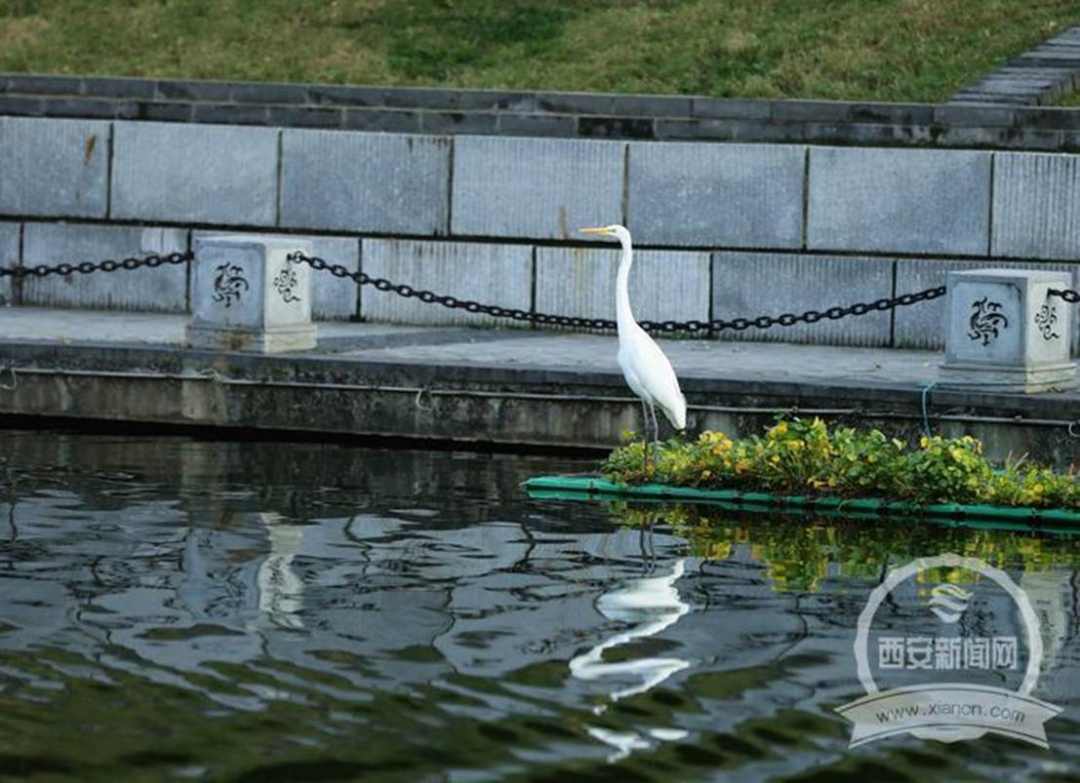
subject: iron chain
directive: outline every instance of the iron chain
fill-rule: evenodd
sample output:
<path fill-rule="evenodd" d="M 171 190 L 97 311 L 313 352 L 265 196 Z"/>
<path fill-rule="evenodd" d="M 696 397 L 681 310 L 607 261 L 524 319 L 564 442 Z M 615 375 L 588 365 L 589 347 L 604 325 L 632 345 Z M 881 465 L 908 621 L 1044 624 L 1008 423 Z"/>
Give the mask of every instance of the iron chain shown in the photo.
<path fill-rule="evenodd" d="M 361 271 L 354 272 L 339 264 L 332 264 L 319 257 L 310 256 L 298 251 L 289 255 L 289 261 L 306 263 L 315 270 L 327 270 L 337 278 L 349 278 L 360 285 L 373 285 L 378 291 L 391 292 L 407 298 L 417 298 L 424 302 L 491 316 L 544 325 L 567 327 L 577 329 L 616 330 L 615 320 L 547 314 L 483 304 L 450 296 L 442 296 L 426 290 L 418 290 L 408 285 L 394 283 L 384 278 L 374 278 Z M 852 315 L 863 315 L 873 311 L 884 311 L 938 298 L 945 294 L 946 286 L 940 286 L 919 292 L 852 305 L 846 307 L 834 306 L 824 311 L 810 310 L 800 314 L 785 313 L 775 317 L 763 316 L 752 319 L 745 318 L 683 321 L 642 321 L 641 327 L 653 333 L 713 333 L 727 330 L 742 331 L 751 328 L 765 329 L 776 325 L 791 326 L 801 322 L 812 324 L 824 319 L 837 320 Z"/>
<path fill-rule="evenodd" d="M 130 257 L 119 260 L 107 259 L 100 262 L 62 263 L 50 266 L 43 264 L 32 266 L 0 267 L 0 278 L 11 277 L 18 279 L 29 277 L 46 277 L 52 275 L 68 276 L 75 273 L 87 274 L 99 271 L 112 272 L 119 270 L 133 270 L 142 267 L 158 267 L 164 264 L 181 264 L 193 260 L 194 256 L 191 251 L 185 252 L 174 252 L 166 255 L 152 254 L 142 257 Z"/>

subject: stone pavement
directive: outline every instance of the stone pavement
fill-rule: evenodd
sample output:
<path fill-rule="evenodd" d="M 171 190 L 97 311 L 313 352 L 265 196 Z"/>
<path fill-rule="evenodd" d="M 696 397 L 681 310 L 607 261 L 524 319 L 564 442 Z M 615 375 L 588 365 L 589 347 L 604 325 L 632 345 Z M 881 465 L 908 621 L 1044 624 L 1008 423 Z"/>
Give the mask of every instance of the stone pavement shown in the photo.
<path fill-rule="evenodd" d="M 225 428 L 240 435 L 244 430 L 303 431 L 323 436 L 418 438 L 529 448 L 537 446 L 608 448 L 626 431 L 639 429 L 640 408 L 616 366 L 616 336 L 539 331 L 405 326 L 321 321 L 317 350 L 288 354 L 224 353 L 183 347 L 187 316 L 10 307 L 0 309 L 0 414 Z M 941 352 L 677 339 L 660 341 L 679 375 L 689 402 L 691 429 L 717 428 L 737 435 L 760 431 L 780 411 L 789 410 L 881 427 L 903 436 L 917 435 L 926 425 L 949 434 L 975 432 L 997 456 L 1025 453 L 1059 465 L 1080 462 L 1080 439 L 1069 424 L 1080 419 L 1080 393 L 1073 391 L 1027 395 L 996 392 L 993 388 L 963 390 L 938 384 Z"/>
<path fill-rule="evenodd" d="M 617 338 L 613 335 L 593 335 L 542 331 L 423 327 L 343 322 L 319 322 L 319 352 L 352 362 L 389 362 L 430 366 L 446 365 L 483 366 L 521 369 L 621 373 L 616 362 Z M 936 381 L 943 355 L 939 352 L 763 343 L 670 339 L 660 341 L 681 379 L 803 383 L 840 383 L 917 389 Z M 24 307 L 0 308 L 0 345 L 14 341 L 47 341 L 63 345 L 94 344 L 146 344 L 181 347 L 188 316 Z"/>

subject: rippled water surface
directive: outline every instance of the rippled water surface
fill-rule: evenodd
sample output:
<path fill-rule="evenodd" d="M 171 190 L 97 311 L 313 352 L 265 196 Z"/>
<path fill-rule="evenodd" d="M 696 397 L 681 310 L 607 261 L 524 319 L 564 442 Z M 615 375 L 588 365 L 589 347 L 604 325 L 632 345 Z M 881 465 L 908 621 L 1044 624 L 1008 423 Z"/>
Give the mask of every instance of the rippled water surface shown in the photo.
<path fill-rule="evenodd" d="M 592 464 L 562 459 L 446 452 L 371 450 L 336 445 L 224 442 L 10 431 L 0 433 L 0 777 L 58 780 L 763 780 L 1075 779 L 1080 773 L 1079 542 L 1058 536 L 862 521 L 770 519 L 527 499 L 518 485 L 532 474 L 588 470 Z M 1047 652 L 1036 695 L 1065 709 L 1047 725 L 1049 751 L 996 735 L 949 745 L 903 735 L 849 751 L 850 725 L 833 709 L 863 695 L 851 653 L 856 619 L 889 568 L 944 551 L 980 557 L 1001 567 L 1026 590 L 1042 619 Z"/>

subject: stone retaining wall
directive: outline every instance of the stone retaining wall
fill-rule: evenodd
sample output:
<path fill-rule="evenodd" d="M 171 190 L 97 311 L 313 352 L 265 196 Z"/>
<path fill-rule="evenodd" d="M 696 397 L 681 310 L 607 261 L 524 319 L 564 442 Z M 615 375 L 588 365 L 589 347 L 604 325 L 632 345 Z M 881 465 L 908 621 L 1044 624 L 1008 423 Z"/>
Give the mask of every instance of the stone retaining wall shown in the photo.
<path fill-rule="evenodd" d="M 0 115 L 325 129 L 441 135 L 483 135 L 641 140 L 789 143 L 1080 151 L 1080 110 L 999 103 L 983 105 L 782 100 L 725 99 L 700 96 L 577 93 L 234 82 L 0 74 Z M 1054 70 L 1062 91 L 1074 89 L 1080 75 L 1067 61 Z"/>
<path fill-rule="evenodd" d="M 798 144 L 732 144 L 394 133 L 152 122 L 0 117 L 0 265 L 70 262 L 184 249 L 195 231 L 281 233 L 314 238 L 318 255 L 420 288 L 505 306 L 576 315 L 611 316 L 615 252 L 575 233 L 579 226 L 624 222 L 643 251 L 635 270 L 633 297 L 638 318 L 668 319 L 752 317 L 877 299 L 941 284 L 947 269 L 1023 264 L 1072 270 L 1080 251 L 1079 156 L 1011 151 L 841 147 Z M 0 298 L 15 303 L 178 311 L 189 309 L 188 276 L 179 268 L 24 281 L 14 288 L 0 281 Z M 871 346 L 938 347 L 942 340 L 941 301 L 834 322 L 727 337 Z M 318 274 L 315 312 L 322 318 L 358 317 L 418 323 L 486 323 L 490 320 L 355 286 Z"/>

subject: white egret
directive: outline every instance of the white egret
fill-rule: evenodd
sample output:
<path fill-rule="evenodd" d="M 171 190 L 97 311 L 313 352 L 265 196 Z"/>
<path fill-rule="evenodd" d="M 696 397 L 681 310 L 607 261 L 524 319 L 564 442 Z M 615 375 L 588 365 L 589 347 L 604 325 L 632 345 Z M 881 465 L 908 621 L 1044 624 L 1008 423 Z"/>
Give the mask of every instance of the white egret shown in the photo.
<path fill-rule="evenodd" d="M 585 228 L 579 230 L 583 233 L 616 237 L 623 248 L 616 281 L 616 316 L 619 344 L 617 359 L 630 389 L 641 399 L 646 432 L 645 463 L 649 463 L 649 444 L 660 437 L 655 408 L 659 407 L 674 428 L 681 431 L 686 428 L 686 402 L 679 385 L 677 377 L 668 359 L 653 339 L 638 325 L 633 316 L 629 299 L 629 275 L 632 263 L 632 242 L 630 232 L 622 225 L 610 225 L 605 227 Z"/>

